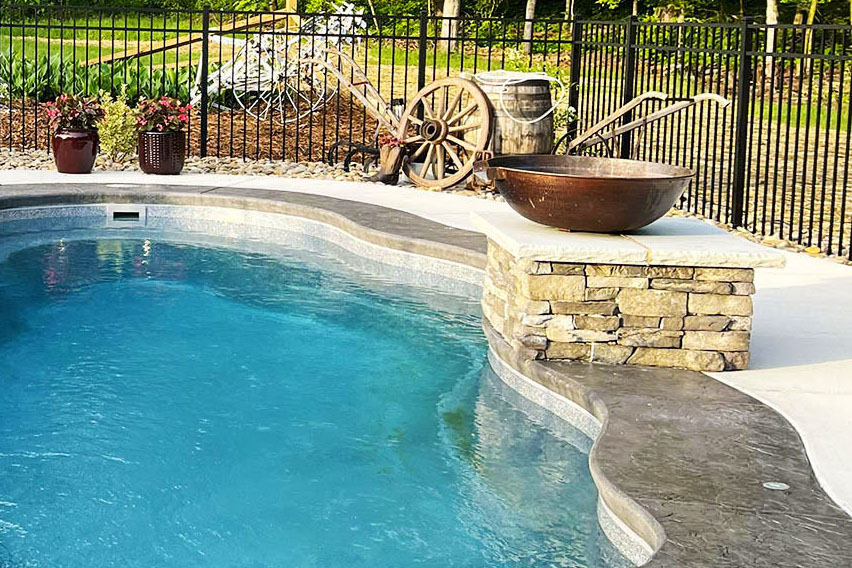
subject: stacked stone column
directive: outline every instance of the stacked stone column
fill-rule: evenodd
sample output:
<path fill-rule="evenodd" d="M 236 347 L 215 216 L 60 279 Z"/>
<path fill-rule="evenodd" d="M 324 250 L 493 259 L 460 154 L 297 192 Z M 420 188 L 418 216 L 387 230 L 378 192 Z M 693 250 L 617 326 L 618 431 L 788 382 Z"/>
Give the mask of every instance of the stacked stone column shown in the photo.
<path fill-rule="evenodd" d="M 570 263 L 517 259 L 490 240 L 482 305 L 484 316 L 493 328 L 517 351 L 527 358 L 673 367 L 705 371 L 742 369 L 748 366 L 754 270 L 746 268 Z"/>

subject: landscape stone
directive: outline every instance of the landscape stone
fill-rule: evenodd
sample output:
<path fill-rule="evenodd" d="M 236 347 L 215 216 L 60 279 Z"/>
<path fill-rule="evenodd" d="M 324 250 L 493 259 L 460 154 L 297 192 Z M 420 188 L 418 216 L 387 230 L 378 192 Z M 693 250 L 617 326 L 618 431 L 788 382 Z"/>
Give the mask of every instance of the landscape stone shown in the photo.
<path fill-rule="evenodd" d="M 728 329 L 732 331 L 750 331 L 752 327 L 752 318 L 747 316 L 732 316 L 730 325 L 729 325 Z"/>
<path fill-rule="evenodd" d="M 694 275 L 694 270 L 692 267 L 670 266 L 651 266 L 647 268 L 647 275 L 651 278 L 661 278 L 684 279 L 692 279 Z"/>
<path fill-rule="evenodd" d="M 633 347 L 614 344 L 600 343 L 595 343 L 592 350 L 594 354 L 590 354 L 590 360 L 600 363 L 618 365 L 625 363 L 634 351 Z"/>
<path fill-rule="evenodd" d="M 613 331 L 619 328 L 621 320 L 618 316 L 602 316 L 576 315 L 574 318 L 574 324 L 577 329 L 587 329 L 601 331 Z"/>
<path fill-rule="evenodd" d="M 585 299 L 590 301 L 601 300 L 614 300 L 619 293 L 619 289 L 614 287 L 610 287 L 606 288 L 587 288 L 585 294 Z"/>
<path fill-rule="evenodd" d="M 687 312 L 687 294 L 680 292 L 653 290 L 623 289 L 618 294 L 616 302 L 621 312 L 627 314 L 649 316 L 684 316 Z"/>
<path fill-rule="evenodd" d="M 650 287 L 654 289 L 669 290 L 686 292 L 710 293 L 715 294 L 729 294 L 733 291 L 730 283 L 713 281 L 685 280 L 679 279 L 657 278 L 650 281 Z"/>
<path fill-rule="evenodd" d="M 723 331 L 728 327 L 732 320 L 728 316 L 714 315 L 709 316 L 685 316 L 683 329 L 691 331 Z"/>
<path fill-rule="evenodd" d="M 576 275 L 532 275 L 524 274 L 520 279 L 521 293 L 528 298 L 535 300 L 557 300 L 578 301 L 584 299 L 585 283 L 585 277 Z"/>
<path fill-rule="evenodd" d="M 696 351 L 681 349 L 664 349 L 641 347 L 637 347 L 628 360 L 628 364 L 652 366 L 674 367 L 700 371 L 721 371 L 725 369 L 725 361 L 721 353 L 706 351 Z"/>
<path fill-rule="evenodd" d="M 644 278 L 648 276 L 648 267 L 627 265 L 602 265 L 590 264 L 585 266 L 585 274 L 590 277 L 642 277 Z"/>
<path fill-rule="evenodd" d="M 617 307 L 615 302 L 607 301 L 568 302 L 562 301 L 554 301 L 550 303 L 553 313 L 560 314 L 595 315 L 611 315 L 615 313 Z"/>
<path fill-rule="evenodd" d="M 684 323 L 683 318 L 679 317 L 664 317 L 662 319 L 660 327 L 667 330 L 682 330 Z"/>
<path fill-rule="evenodd" d="M 619 345 L 667 348 L 680 348 L 683 332 L 679 331 L 658 329 L 628 328 L 620 328 L 617 333 Z"/>
<path fill-rule="evenodd" d="M 585 275 L 585 265 L 581 264 L 554 263 L 551 263 L 553 274 L 562 275 Z"/>
<path fill-rule="evenodd" d="M 741 331 L 724 331 L 720 332 L 710 331 L 686 331 L 684 333 L 682 345 L 684 349 L 708 350 L 719 351 L 747 351 L 749 344 L 749 332 Z"/>
<path fill-rule="evenodd" d="M 725 315 L 750 316 L 752 313 L 752 300 L 750 296 L 723 295 L 709 294 L 689 294 L 688 307 L 689 314 L 696 315 Z"/>
<path fill-rule="evenodd" d="M 695 268 L 694 278 L 697 280 L 708 280 L 730 282 L 753 282 L 754 269 L 742 268 Z"/>
<path fill-rule="evenodd" d="M 640 288 L 638 289 L 648 288 L 649 282 L 649 278 L 633 277 L 607 276 L 588 276 L 586 281 L 589 288 Z"/>
<path fill-rule="evenodd" d="M 623 326 L 626 327 L 634 327 L 649 328 L 653 329 L 660 328 L 661 318 L 652 316 L 639 316 L 626 314 L 622 316 Z"/>
<path fill-rule="evenodd" d="M 614 333 L 601 331 L 578 329 L 571 330 L 566 328 L 558 327 L 552 328 L 549 326 L 545 328 L 548 339 L 555 342 L 564 342 L 568 343 L 579 342 L 606 342 L 615 340 L 616 336 Z"/>
<path fill-rule="evenodd" d="M 736 295 L 753 295 L 756 291 L 754 284 L 749 282 L 731 282 L 732 289 L 732 293 Z"/>
<path fill-rule="evenodd" d="M 529 314 L 547 314 L 551 312 L 551 307 L 549 301 L 534 300 L 530 300 L 519 295 L 514 295 L 513 299 L 513 308 L 522 313 Z"/>
<path fill-rule="evenodd" d="M 725 370 L 742 370 L 747 368 L 750 360 L 750 355 L 748 351 L 740 351 L 736 352 L 728 352 L 722 353 L 725 361 Z"/>
<path fill-rule="evenodd" d="M 588 360 L 591 349 L 591 344 L 587 343 L 570 343 L 550 342 L 547 347 L 546 352 L 546 358 L 552 359 Z"/>

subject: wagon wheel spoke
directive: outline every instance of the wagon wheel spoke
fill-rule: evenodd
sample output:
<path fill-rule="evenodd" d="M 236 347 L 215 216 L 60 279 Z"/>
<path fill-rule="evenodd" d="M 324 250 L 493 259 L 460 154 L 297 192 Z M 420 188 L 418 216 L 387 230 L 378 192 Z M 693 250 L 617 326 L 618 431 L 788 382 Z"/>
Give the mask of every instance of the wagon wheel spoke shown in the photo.
<path fill-rule="evenodd" d="M 445 160 L 446 158 L 443 144 L 442 144 L 435 147 L 435 155 L 436 153 L 435 162 L 436 166 L 435 177 L 438 179 L 443 179 L 445 176 Z"/>
<path fill-rule="evenodd" d="M 428 171 L 432 164 L 433 154 L 435 146 L 430 143 L 426 156 L 420 170 L 419 176 L 424 179 Z"/>
<path fill-rule="evenodd" d="M 403 138 L 402 143 L 406 144 L 410 144 L 424 140 L 423 136 L 422 136 L 418 134 L 404 139 Z"/>
<path fill-rule="evenodd" d="M 452 126 L 448 128 L 448 133 L 453 133 L 462 132 L 478 128 L 483 125 L 479 122 L 475 122 L 469 123 L 456 126 Z"/>
<path fill-rule="evenodd" d="M 425 149 L 432 145 L 428 142 L 423 142 L 419 147 L 410 157 L 411 161 L 417 158 L 421 155 L 422 155 Z"/>
<path fill-rule="evenodd" d="M 451 118 L 446 121 L 450 125 L 454 124 L 458 122 L 463 118 L 475 110 L 478 106 L 477 102 L 474 101 L 458 113 Z"/>
<path fill-rule="evenodd" d="M 429 103 L 424 99 L 421 100 L 422 107 L 423 105 L 424 114 L 427 118 L 431 119 L 435 119 L 435 114 L 433 109 Z"/>
<path fill-rule="evenodd" d="M 450 144 L 445 141 L 443 144 L 443 146 L 453 162 L 460 171 L 464 166 L 464 165 L 460 158 L 453 148 L 451 144 Z"/>
<path fill-rule="evenodd" d="M 454 97 L 451 103 L 441 117 L 443 120 L 447 121 L 450 115 L 459 104 L 464 94 L 464 90 L 460 89 L 458 93 Z"/>
<path fill-rule="evenodd" d="M 449 94 L 449 88 L 445 88 L 440 90 L 439 97 L 438 106 L 436 114 L 436 117 L 442 118 L 446 110 L 447 95 Z"/>
<path fill-rule="evenodd" d="M 477 149 L 476 145 L 451 135 L 447 135 L 446 139 L 474 153 Z"/>

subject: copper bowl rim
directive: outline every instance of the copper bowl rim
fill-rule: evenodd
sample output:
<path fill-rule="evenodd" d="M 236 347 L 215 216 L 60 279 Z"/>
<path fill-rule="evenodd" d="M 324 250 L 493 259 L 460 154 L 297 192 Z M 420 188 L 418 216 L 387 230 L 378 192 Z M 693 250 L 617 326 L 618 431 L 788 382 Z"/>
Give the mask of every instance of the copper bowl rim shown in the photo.
<path fill-rule="evenodd" d="M 498 156 L 482 160 L 485 168 L 551 177 L 568 178 L 582 180 L 593 180 L 599 182 L 608 180 L 617 181 L 640 181 L 647 182 L 690 179 L 695 176 L 696 172 L 690 168 L 643 160 L 585 156 L 558 156 L 569 160 L 573 159 L 600 160 L 611 162 L 621 162 L 633 164 L 640 163 L 653 165 L 662 169 L 670 171 L 672 175 L 630 176 L 608 176 L 580 175 L 572 173 L 549 172 L 535 169 L 536 157 L 558 157 L 550 154 L 525 155 L 519 154 L 511 154 Z M 494 163 L 513 158 L 531 160 L 529 167 L 508 166 Z"/>

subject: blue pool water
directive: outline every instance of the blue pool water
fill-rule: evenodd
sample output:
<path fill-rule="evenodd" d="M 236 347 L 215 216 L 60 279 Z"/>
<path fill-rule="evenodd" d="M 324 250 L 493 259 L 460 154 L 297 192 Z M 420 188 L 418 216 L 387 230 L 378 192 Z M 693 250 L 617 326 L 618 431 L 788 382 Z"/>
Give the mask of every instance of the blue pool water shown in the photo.
<path fill-rule="evenodd" d="M 563 422 L 543 419 L 489 371 L 475 303 L 455 297 L 452 310 L 439 309 L 446 295 L 344 271 L 334 258 L 283 250 L 274 256 L 164 241 L 105 238 L 58 241 L 13 252 L 0 265 L 0 567 L 186 567 L 626 566 L 599 528 L 595 513 L 597 495 L 588 470 L 589 441 Z"/>

